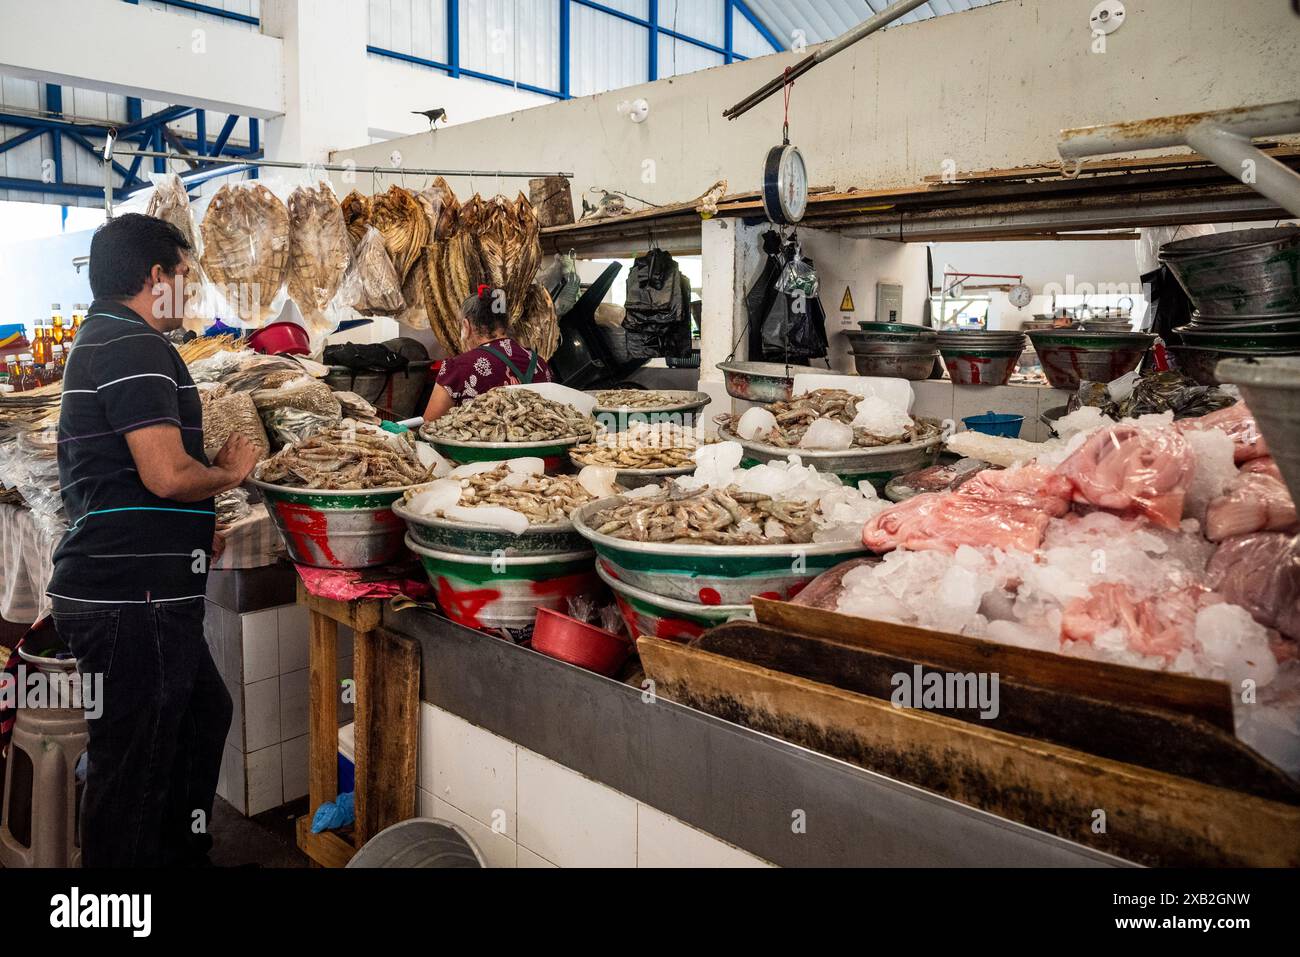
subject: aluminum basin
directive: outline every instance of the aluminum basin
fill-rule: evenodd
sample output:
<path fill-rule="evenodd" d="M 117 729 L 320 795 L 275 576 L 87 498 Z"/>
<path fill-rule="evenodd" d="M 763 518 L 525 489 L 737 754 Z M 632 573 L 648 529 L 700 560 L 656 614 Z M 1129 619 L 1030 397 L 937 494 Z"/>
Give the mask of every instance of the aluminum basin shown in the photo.
<path fill-rule="evenodd" d="M 844 375 L 836 370 L 800 365 L 786 365 L 779 363 L 751 362 L 723 362 L 716 366 L 723 373 L 728 394 L 737 399 L 765 404 L 788 401 L 793 397 L 794 377 L 801 374 L 832 375 Z"/>
<path fill-rule="evenodd" d="M 585 505 L 572 515 L 576 529 L 595 547 L 600 569 L 616 581 L 660 597 L 696 605 L 716 607 L 748 604 L 755 595 L 781 600 L 793 597 L 818 575 L 845 560 L 867 554 L 861 542 L 796 545 L 726 546 L 634 542 L 601 534 L 589 523 L 596 513 L 626 500 L 621 496 Z"/>
<path fill-rule="evenodd" d="M 812 465 L 819 472 L 837 475 L 846 485 L 855 486 L 866 480 L 879 490 L 894 476 L 934 465 L 942 448 L 943 439 L 940 435 L 918 442 L 867 449 L 853 449 L 842 451 L 826 451 L 791 449 L 743 439 L 726 429 L 719 427 L 720 440 L 738 442 L 745 450 L 744 467 L 776 461 L 785 461 L 791 454 L 798 454 L 805 465 Z"/>
<path fill-rule="evenodd" d="M 604 583 L 612 590 L 629 633 L 634 639 L 647 636 L 685 644 L 712 628 L 736 619 L 752 618 L 753 610 L 751 605 L 706 606 L 664 597 L 632 586 L 616 578 L 602 566 L 598 558 L 597 572 Z"/>
<path fill-rule="evenodd" d="M 261 490 L 272 518 L 293 562 L 313 567 L 336 569 L 363 569 L 387 564 L 404 556 L 405 523 L 393 512 L 393 507 L 411 487 L 354 491 L 319 491 L 275 485 L 251 478 L 250 483 Z"/>

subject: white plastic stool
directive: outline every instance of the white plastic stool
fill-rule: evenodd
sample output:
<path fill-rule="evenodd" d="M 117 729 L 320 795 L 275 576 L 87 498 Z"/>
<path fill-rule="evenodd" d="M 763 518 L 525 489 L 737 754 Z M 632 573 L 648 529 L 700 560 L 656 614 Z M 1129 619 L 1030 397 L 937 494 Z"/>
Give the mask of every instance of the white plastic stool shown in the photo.
<path fill-rule="evenodd" d="M 80 867 L 81 857 L 77 827 L 78 802 L 76 768 L 87 747 L 88 731 L 83 711 L 75 709 L 18 708 L 6 763 L 3 813 L 0 817 L 0 865 L 7 868 Z M 43 668 L 50 680 L 59 681 L 60 675 Z M 14 773 L 21 768 L 21 775 L 16 781 Z M 14 828 L 27 839 L 21 841 Z"/>

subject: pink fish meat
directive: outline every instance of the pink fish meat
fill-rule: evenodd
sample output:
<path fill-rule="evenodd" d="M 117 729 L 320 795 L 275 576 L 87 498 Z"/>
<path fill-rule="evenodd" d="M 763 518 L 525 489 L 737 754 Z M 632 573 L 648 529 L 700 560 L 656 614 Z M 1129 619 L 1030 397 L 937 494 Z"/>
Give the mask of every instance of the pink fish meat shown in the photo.
<path fill-rule="evenodd" d="M 1211 541 L 1220 542 L 1233 537 L 1266 531 L 1284 532 L 1297 524 L 1296 507 L 1284 482 L 1265 472 L 1242 472 L 1229 486 L 1225 494 L 1211 501 L 1207 510 L 1205 528 L 1206 537 Z"/>
<path fill-rule="evenodd" d="M 1072 484 L 1074 501 L 1123 514 L 1132 512 L 1146 516 L 1156 524 L 1172 529 L 1177 529 L 1182 518 L 1186 494 L 1195 468 L 1195 460 L 1189 445 L 1176 429 L 1148 429 L 1126 424 L 1118 424 L 1095 433 L 1058 470 Z"/>
<path fill-rule="evenodd" d="M 1220 545 L 1208 566 L 1205 583 L 1229 602 L 1246 608 L 1260 624 L 1277 630 L 1289 639 L 1300 642 L 1300 537 L 1275 533 L 1261 533 L 1229 538 Z"/>
<path fill-rule="evenodd" d="M 1175 426 L 1182 431 L 1220 429 L 1227 433 L 1235 442 L 1235 462 L 1242 463 L 1270 455 L 1264 439 L 1259 430 L 1254 416 L 1244 402 L 1239 402 L 1234 405 L 1198 418 L 1184 419 Z"/>

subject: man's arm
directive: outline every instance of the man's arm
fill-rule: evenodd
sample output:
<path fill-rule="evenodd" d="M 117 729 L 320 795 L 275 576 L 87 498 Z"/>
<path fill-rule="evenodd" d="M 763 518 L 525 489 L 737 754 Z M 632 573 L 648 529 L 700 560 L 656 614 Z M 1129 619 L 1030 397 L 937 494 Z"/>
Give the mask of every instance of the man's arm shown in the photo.
<path fill-rule="evenodd" d="M 130 431 L 125 436 L 142 482 L 150 492 L 162 498 L 185 503 L 199 502 L 240 485 L 257 463 L 258 451 L 244 435 L 236 434 L 231 436 L 210 467 L 191 457 L 184 448 L 180 429 L 170 424 L 157 424 Z"/>

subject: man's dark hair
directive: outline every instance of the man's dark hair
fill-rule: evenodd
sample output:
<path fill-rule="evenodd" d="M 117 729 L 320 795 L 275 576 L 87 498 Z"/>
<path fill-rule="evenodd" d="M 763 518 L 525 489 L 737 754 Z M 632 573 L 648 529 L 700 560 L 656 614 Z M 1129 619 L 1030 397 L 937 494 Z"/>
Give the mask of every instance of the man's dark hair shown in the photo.
<path fill-rule="evenodd" d="M 504 290 L 484 284 L 478 287 L 478 292 L 466 299 L 462 305 L 462 314 L 477 333 L 484 335 L 504 333 L 509 329 L 509 320 Z"/>
<path fill-rule="evenodd" d="M 184 235 L 173 225 L 158 218 L 133 213 L 117 216 L 98 228 L 91 242 L 89 262 L 89 281 L 94 299 L 122 300 L 134 297 L 148 281 L 152 267 L 159 264 L 168 275 L 173 274 L 181 262 L 184 253 L 192 248 Z"/>

